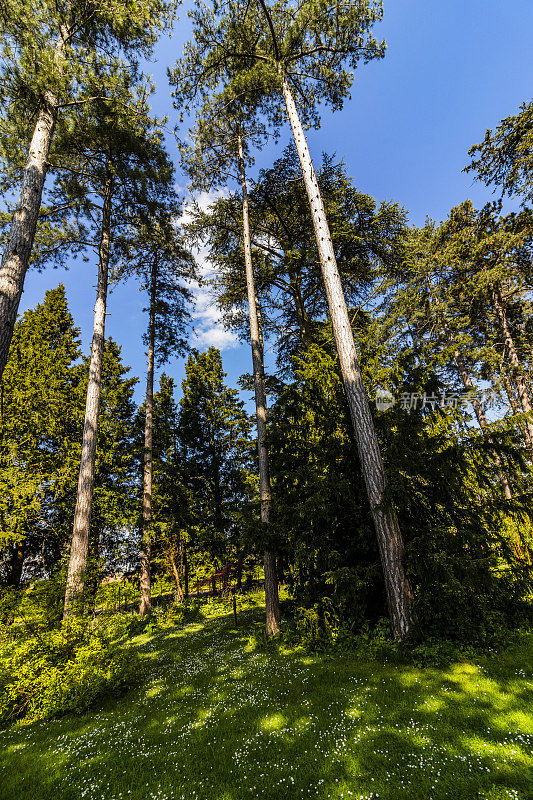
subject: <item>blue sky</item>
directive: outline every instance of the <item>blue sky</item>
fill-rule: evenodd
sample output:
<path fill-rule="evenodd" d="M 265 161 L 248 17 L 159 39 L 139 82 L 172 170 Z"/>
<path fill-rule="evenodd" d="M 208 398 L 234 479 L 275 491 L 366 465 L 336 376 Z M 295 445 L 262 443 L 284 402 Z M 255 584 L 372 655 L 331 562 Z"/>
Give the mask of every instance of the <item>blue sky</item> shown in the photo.
<path fill-rule="evenodd" d="M 310 152 L 317 161 L 324 150 L 343 158 L 357 188 L 381 200 L 394 200 L 405 207 L 413 224 L 422 224 L 427 216 L 440 221 L 452 207 L 469 197 L 478 207 L 491 197 L 490 193 L 461 171 L 467 162 L 468 146 L 481 140 L 486 129 L 517 110 L 519 104 L 532 98 L 533 74 L 533 4 L 526 0 L 384 0 L 384 20 L 376 29 L 377 38 L 386 38 L 388 49 L 384 60 L 358 68 L 350 99 L 340 113 L 324 112 L 320 129 L 309 133 Z M 61 280 L 66 286 L 71 310 L 82 331 L 84 351 L 89 352 L 97 268 L 92 264 L 74 263 L 71 269 L 28 273 L 20 312 L 41 301 L 47 288 L 55 287 Z M 107 332 L 122 345 L 124 361 L 140 379 L 138 394 L 140 400 L 146 368 L 141 336 L 145 326 L 142 296 L 133 282 L 115 287 L 109 298 Z M 165 69 L 175 61 L 191 29 L 185 14 L 191 0 L 184 1 L 172 37 L 161 40 L 156 48 L 154 62 L 146 66 L 158 86 L 152 107 L 158 115 L 167 114 L 173 127 L 176 121 Z M 223 364 L 233 386 L 240 374 L 251 371 L 250 348 L 237 344 L 221 332 L 212 303 L 202 296 L 195 323 L 200 345 L 223 344 Z M 269 167 L 290 140 L 286 127 L 278 143 L 258 154 L 256 167 Z M 183 360 L 173 361 L 164 368 L 179 384 L 184 374 Z M 169 151 L 176 156 L 175 145 L 169 140 Z M 178 185 L 187 183 L 178 170 Z"/>

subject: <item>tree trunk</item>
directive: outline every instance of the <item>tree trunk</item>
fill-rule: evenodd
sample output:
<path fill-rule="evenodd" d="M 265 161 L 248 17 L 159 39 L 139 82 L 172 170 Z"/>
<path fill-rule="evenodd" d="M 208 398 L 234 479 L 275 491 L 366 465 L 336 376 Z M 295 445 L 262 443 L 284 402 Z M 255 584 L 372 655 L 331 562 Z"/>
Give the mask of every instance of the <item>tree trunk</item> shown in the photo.
<path fill-rule="evenodd" d="M 244 556 L 239 555 L 237 559 L 236 574 L 236 587 L 237 591 L 241 591 L 242 587 L 242 579 L 244 560 Z"/>
<path fill-rule="evenodd" d="M 3 253 L 0 269 L 0 377 L 2 376 L 6 363 L 26 274 L 31 256 L 42 199 L 42 194 L 46 177 L 48 157 L 57 119 L 59 100 L 53 92 L 45 90 L 30 145 L 22 179 L 19 201 L 13 215 L 8 238 Z M 70 32 L 67 26 L 63 24 L 55 46 L 54 57 L 54 64 L 57 69 Z"/>
<path fill-rule="evenodd" d="M 182 588 L 178 569 L 175 560 L 174 554 L 170 548 L 168 555 L 169 559 L 176 585 L 176 602 L 183 602 L 183 592 Z"/>
<path fill-rule="evenodd" d="M 185 600 L 188 600 L 189 596 L 189 567 L 187 549 L 187 544 L 184 540 L 182 545 L 183 549 L 183 555 L 184 577 L 184 592 Z"/>
<path fill-rule="evenodd" d="M 83 592 L 87 565 L 91 508 L 94 488 L 98 418 L 100 401 L 102 364 L 105 336 L 105 323 L 107 296 L 109 259 L 111 209 L 111 203 L 113 188 L 113 179 L 108 175 L 103 203 L 97 293 L 94 316 L 94 323 L 90 362 L 80 468 L 73 530 L 67 576 L 64 611 L 64 619 L 72 612 L 73 604 L 79 601 Z"/>
<path fill-rule="evenodd" d="M 99 566 L 101 538 L 101 527 L 95 520 L 93 516 L 89 538 L 88 559 L 88 575 L 85 590 L 85 603 L 86 611 L 91 612 L 95 612 L 97 595 L 99 584 Z"/>
<path fill-rule="evenodd" d="M 352 331 L 325 211 L 304 133 L 288 82 L 283 80 L 283 93 L 308 196 L 322 272 L 343 380 L 351 415 L 360 460 L 375 527 L 383 570 L 392 631 L 395 639 L 403 640 L 410 634 L 413 625 L 412 592 L 403 567 L 403 541 L 396 513 L 387 494 L 387 481 L 383 462 L 359 365 Z"/>
<path fill-rule="evenodd" d="M 151 612 L 151 583 L 150 570 L 151 548 L 152 506 L 152 483 L 153 467 L 152 450 L 153 428 L 153 397 L 154 375 L 155 345 L 155 312 L 157 277 L 157 264 L 154 260 L 151 274 L 148 342 L 147 377 L 145 407 L 145 432 L 143 482 L 142 529 L 142 539 L 140 585 L 140 604 L 139 613 L 141 617 Z"/>
<path fill-rule="evenodd" d="M 486 436 L 504 493 L 506 499 L 512 499 L 512 493 L 508 478 L 499 455 L 493 438 L 490 432 L 489 424 L 477 395 L 474 395 L 472 402 L 477 420 L 481 429 Z M 454 354 L 454 360 L 455 364 L 464 386 L 469 391 L 474 392 L 475 388 L 468 370 L 464 361 L 460 353 L 457 349 Z"/>
<path fill-rule="evenodd" d="M 502 381 L 508 400 L 513 416 L 519 416 L 521 413 L 512 384 L 506 372 L 502 372 Z M 533 458 L 533 440 L 529 438 L 529 433 L 527 427 L 523 423 L 519 423 L 519 427 L 522 434 L 523 434 L 526 445 L 531 457 Z"/>
<path fill-rule="evenodd" d="M 238 143 L 238 156 L 242 187 L 244 255 L 248 300 L 255 397 L 257 428 L 261 519 L 262 525 L 269 527 L 271 515 L 271 494 L 267 445 L 266 438 L 267 430 L 266 426 L 267 408 L 264 374 L 263 349 L 258 317 L 254 281 L 249 224 L 249 216 L 245 169 L 241 138 L 239 134 Z M 279 632 L 280 613 L 275 564 L 272 554 L 267 550 L 264 555 L 266 619 L 266 636 L 273 636 Z"/>
<path fill-rule="evenodd" d="M 10 555 L 7 564 L 7 568 L 6 585 L 15 588 L 19 588 L 21 580 L 25 556 L 25 541 L 20 541 L 10 547 Z"/>
<path fill-rule="evenodd" d="M 492 295 L 494 305 L 503 334 L 505 346 L 508 354 L 509 360 L 513 368 L 515 381 L 520 402 L 524 414 L 530 414 L 532 410 L 531 400 L 527 388 L 522 369 L 511 333 L 508 325 L 507 318 L 500 291 L 493 288 Z M 530 448 L 533 446 L 533 421 L 530 416 L 524 419 L 526 434 L 526 439 Z"/>

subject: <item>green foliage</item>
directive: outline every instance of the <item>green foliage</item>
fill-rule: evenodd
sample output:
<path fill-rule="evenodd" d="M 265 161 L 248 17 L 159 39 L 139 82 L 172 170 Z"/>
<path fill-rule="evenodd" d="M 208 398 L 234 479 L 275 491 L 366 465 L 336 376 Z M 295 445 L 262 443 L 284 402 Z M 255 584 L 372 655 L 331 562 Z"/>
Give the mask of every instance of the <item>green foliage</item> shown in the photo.
<path fill-rule="evenodd" d="M 133 654 L 129 652 L 116 641 L 115 632 L 104 624 L 96 621 L 80 619 L 70 619 L 58 628 L 37 631 L 33 634 L 4 645 L 0 663 L 0 721 L 4 723 L 22 719 L 25 723 L 60 716 L 68 712 L 82 713 L 97 700 L 124 687 L 132 677 L 136 664 Z"/>
<path fill-rule="evenodd" d="M 293 368 L 292 358 L 302 357 L 309 346 L 329 335 L 329 328 L 324 330 L 323 319 L 328 310 L 320 272 L 317 249 L 305 189 L 300 179 L 300 166 L 294 145 L 290 145 L 269 170 L 262 170 L 249 194 L 251 235 L 255 277 L 264 337 L 271 340 L 278 354 L 278 363 L 287 372 Z M 403 211 L 394 203 L 377 203 L 369 196 L 357 191 L 347 176 L 344 165 L 325 154 L 316 176 L 325 206 L 345 295 L 349 304 L 360 305 L 372 291 L 376 269 L 394 262 L 401 253 L 406 230 Z M 193 207 L 187 229 L 190 237 L 204 242 L 209 249 L 210 259 L 217 267 L 213 281 L 218 301 L 227 322 L 243 339 L 248 335 L 247 294 L 243 263 L 242 226 L 242 199 L 238 193 L 218 198 L 208 209 Z"/>
<path fill-rule="evenodd" d="M 25 162 L 27 146 L 33 132 L 37 112 L 45 96 L 49 101 L 51 94 L 61 105 L 57 127 L 57 139 L 51 160 L 54 168 L 64 153 L 60 140 L 73 124 L 79 111 L 85 106 L 91 115 L 100 100 L 114 97 L 116 72 L 130 82 L 138 77 L 140 59 L 149 55 L 160 32 L 172 18 L 176 3 L 159 0 L 127 0 L 112 8 L 103 4 L 91 5 L 75 0 L 58 3 L 47 0 L 34 4 L 10 0 L 3 4 L 0 20 L 2 43 L 0 54 L 0 73 L 3 89 L 1 103 L 3 137 L 0 146 L 4 188 L 18 182 Z M 78 127 L 77 136 L 83 136 L 83 130 Z"/>
<path fill-rule="evenodd" d="M 82 374 L 79 364 L 79 331 L 75 326 L 67 304 L 64 285 L 46 293 L 43 302 L 25 313 L 16 324 L 9 357 L 0 387 L 0 546 L 6 559 L 4 563 L 6 581 L 16 586 L 19 582 L 24 559 L 39 548 L 46 568 L 54 567 L 65 539 L 76 480 L 76 464 L 79 460 L 79 443 L 83 412 L 80 401 Z"/>
<path fill-rule="evenodd" d="M 183 481 L 188 491 L 191 532 L 201 550 L 208 550 L 213 558 L 228 559 L 230 538 L 236 536 L 239 511 L 249 502 L 251 487 L 250 469 L 252 456 L 251 423 L 235 390 L 225 384 L 220 352 L 211 346 L 205 353 L 192 353 L 186 364 L 186 376 L 182 384 L 183 395 L 180 402 L 178 425 L 179 457 L 182 467 Z"/>
<path fill-rule="evenodd" d="M 149 616 L 145 618 L 145 625 L 144 629 L 151 633 L 157 630 L 174 627 L 197 621 L 203 618 L 199 603 L 194 602 L 188 602 L 184 603 L 174 603 L 165 607 L 159 606 L 153 607 Z"/>
<path fill-rule="evenodd" d="M 319 116 L 317 106 L 321 103 L 329 104 L 335 109 L 341 108 L 351 85 L 358 62 L 384 57 L 385 43 L 379 43 L 371 33 L 372 27 L 382 16 L 381 3 L 364 0 L 348 4 L 323 0 L 305 0 L 296 7 L 283 0 L 279 0 L 271 5 L 257 3 L 252 5 L 241 0 L 226 0 L 217 4 L 199 3 L 191 13 L 194 39 L 185 46 L 183 57 L 170 74 L 179 110 L 192 100 L 206 100 L 215 91 L 225 90 L 226 102 L 233 101 L 237 107 L 253 107 L 278 126 L 284 117 L 281 93 L 283 79 L 287 78 L 294 86 L 303 120 L 318 126 Z"/>
<path fill-rule="evenodd" d="M 472 163 L 465 168 L 465 172 L 474 172 L 479 180 L 504 194 L 522 196 L 525 202 L 533 202 L 533 102 L 521 104 L 518 114 L 508 117 L 501 121 L 495 131 L 487 130 L 483 142 L 470 148 L 469 153 L 472 158 Z"/>
<path fill-rule="evenodd" d="M 137 378 L 129 376 L 130 368 L 124 365 L 120 346 L 110 338 L 105 340 L 102 364 L 102 386 L 98 427 L 96 471 L 92 513 L 93 549 L 93 559 L 98 560 L 96 545 L 100 537 L 104 538 L 104 544 L 119 542 L 121 533 L 135 525 L 138 513 L 136 504 L 137 486 L 137 461 L 134 447 L 136 407 L 133 396 Z M 84 362 L 83 403 L 85 398 L 89 363 L 88 357 Z"/>

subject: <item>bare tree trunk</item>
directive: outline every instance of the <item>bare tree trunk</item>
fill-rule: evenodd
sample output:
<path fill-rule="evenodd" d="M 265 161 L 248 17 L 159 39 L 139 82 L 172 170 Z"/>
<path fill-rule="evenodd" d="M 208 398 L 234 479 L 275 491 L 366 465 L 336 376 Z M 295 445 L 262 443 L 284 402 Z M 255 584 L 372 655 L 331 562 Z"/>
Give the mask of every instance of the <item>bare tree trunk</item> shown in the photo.
<path fill-rule="evenodd" d="M 512 493 L 508 478 L 499 455 L 493 438 L 490 432 L 490 428 L 483 409 L 477 395 L 474 394 L 472 402 L 479 425 L 486 437 L 489 444 L 502 488 L 506 499 L 512 499 Z M 455 364 L 464 386 L 469 391 L 474 392 L 475 388 L 469 372 L 465 363 L 457 349 L 454 354 L 454 360 Z"/>
<path fill-rule="evenodd" d="M 150 570 L 151 548 L 152 506 L 152 481 L 153 467 L 152 450 L 153 428 L 153 396 L 154 374 L 155 344 L 155 311 L 157 276 L 157 264 L 154 260 L 151 275 L 148 344 L 147 378 L 145 406 L 145 431 L 144 454 L 143 487 L 141 567 L 140 578 L 140 604 L 139 613 L 141 617 L 145 615 L 151 611 L 151 583 Z"/>
<path fill-rule="evenodd" d="M 80 600 L 83 592 L 87 566 L 91 509 L 94 488 L 98 417 L 100 404 L 102 363 L 105 337 L 105 323 L 108 281 L 111 211 L 111 203 L 113 188 L 113 179 L 109 175 L 105 187 L 102 215 L 97 294 L 94 316 L 94 323 L 90 362 L 80 468 L 73 530 L 67 576 L 64 610 L 64 619 L 72 613 L 74 604 Z"/>
<path fill-rule="evenodd" d="M 262 525 L 269 526 L 271 515 L 271 494 L 267 445 L 266 438 L 267 430 L 266 426 L 267 408 L 264 374 L 263 349 L 259 325 L 254 281 L 249 224 L 248 198 L 241 136 L 238 140 L 238 155 L 242 189 L 243 215 L 243 232 L 245 265 L 248 299 L 251 345 L 252 351 L 258 442 L 258 449 L 261 519 Z M 275 564 L 275 560 L 270 552 L 266 551 L 264 555 L 266 621 L 266 636 L 273 636 L 279 632 L 280 613 Z"/>
<path fill-rule="evenodd" d="M 19 588 L 21 580 L 25 556 L 25 542 L 21 541 L 11 546 L 10 551 L 10 555 L 7 564 L 8 569 L 6 579 L 6 585 L 15 588 Z"/>
<path fill-rule="evenodd" d="M 400 640 L 405 639 L 411 631 L 413 623 L 412 592 L 403 567 L 403 541 L 396 513 L 387 494 L 387 481 L 383 462 L 359 365 L 351 326 L 324 207 L 304 133 L 288 82 L 283 80 L 283 93 L 307 192 L 330 313 L 342 375 L 377 537 L 384 577 L 393 636 Z"/>
<path fill-rule="evenodd" d="M 524 414 L 530 414 L 532 410 L 531 399 L 528 392 L 521 365 L 509 327 L 505 310 L 499 289 L 493 289 L 492 296 L 494 305 L 503 334 L 505 346 L 508 354 L 509 360 L 513 368 L 515 381 L 520 402 Z M 524 419 L 526 434 L 526 439 L 530 448 L 533 446 L 533 421 L 530 416 Z"/>
<path fill-rule="evenodd" d="M 242 587 L 242 577 L 244 561 L 244 556 L 240 553 L 237 559 L 236 574 L 236 587 L 237 591 L 241 591 Z"/>
<path fill-rule="evenodd" d="M 184 596 L 187 601 L 189 597 L 189 568 L 187 548 L 187 544 L 184 540 L 182 546 L 184 574 Z"/>
<path fill-rule="evenodd" d="M 501 375 L 502 382 L 507 396 L 510 407 L 514 416 L 519 416 L 521 413 L 512 384 L 505 370 Z M 533 441 L 529 436 L 529 432 L 527 428 L 523 423 L 519 423 L 520 430 L 524 437 L 526 445 L 531 457 L 533 457 Z"/>
<path fill-rule="evenodd" d="M 30 144 L 26 163 L 23 174 L 18 205 L 14 212 L 7 242 L 3 254 L 0 269 L 0 378 L 3 373 L 6 364 L 21 296 L 32 250 L 42 199 L 42 194 L 46 177 L 48 157 L 57 119 L 59 100 L 53 92 L 45 91 Z M 54 53 L 54 65 L 58 68 L 70 31 L 66 25 L 62 25 Z"/>
<path fill-rule="evenodd" d="M 176 585 L 176 602 L 183 602 L 183 592 L 182 588 L 178 569 L 175 560 L 174 554 L 170 548 L 168 555 L 169 559 Z"/>

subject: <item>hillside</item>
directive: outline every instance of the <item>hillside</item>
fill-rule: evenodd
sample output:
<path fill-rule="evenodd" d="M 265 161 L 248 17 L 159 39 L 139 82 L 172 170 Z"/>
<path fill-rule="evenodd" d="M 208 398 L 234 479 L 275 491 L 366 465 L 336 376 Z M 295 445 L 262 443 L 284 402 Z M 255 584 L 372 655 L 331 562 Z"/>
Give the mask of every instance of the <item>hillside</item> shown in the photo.
<path fill-rule="evenodd" d="M 111 699 L 83 715 L 8 729 L 1 733 L 0 797 L 4 800 L 228 800 L 255 798 L 380 798 L 384 800 L 440 800 L 456 798 L 493 800 L 533 798 L 530 776 L 533 765 L 533 639 L 525 640 L 511 651 L 472 663 L 456 663 L 443 670 L 357 662 L 352 653 L 341 657 L 312 656 L 299 651 L 263 652 L 254 648 L 250 639 L 253 622 L 262 612 L 259 595 L 256 608 L 241 613 L 238 629 L 221 607 L 191 624 L 144 634 L 134 640 L 143 668 L 136 685 L 121 698 Z"/>

